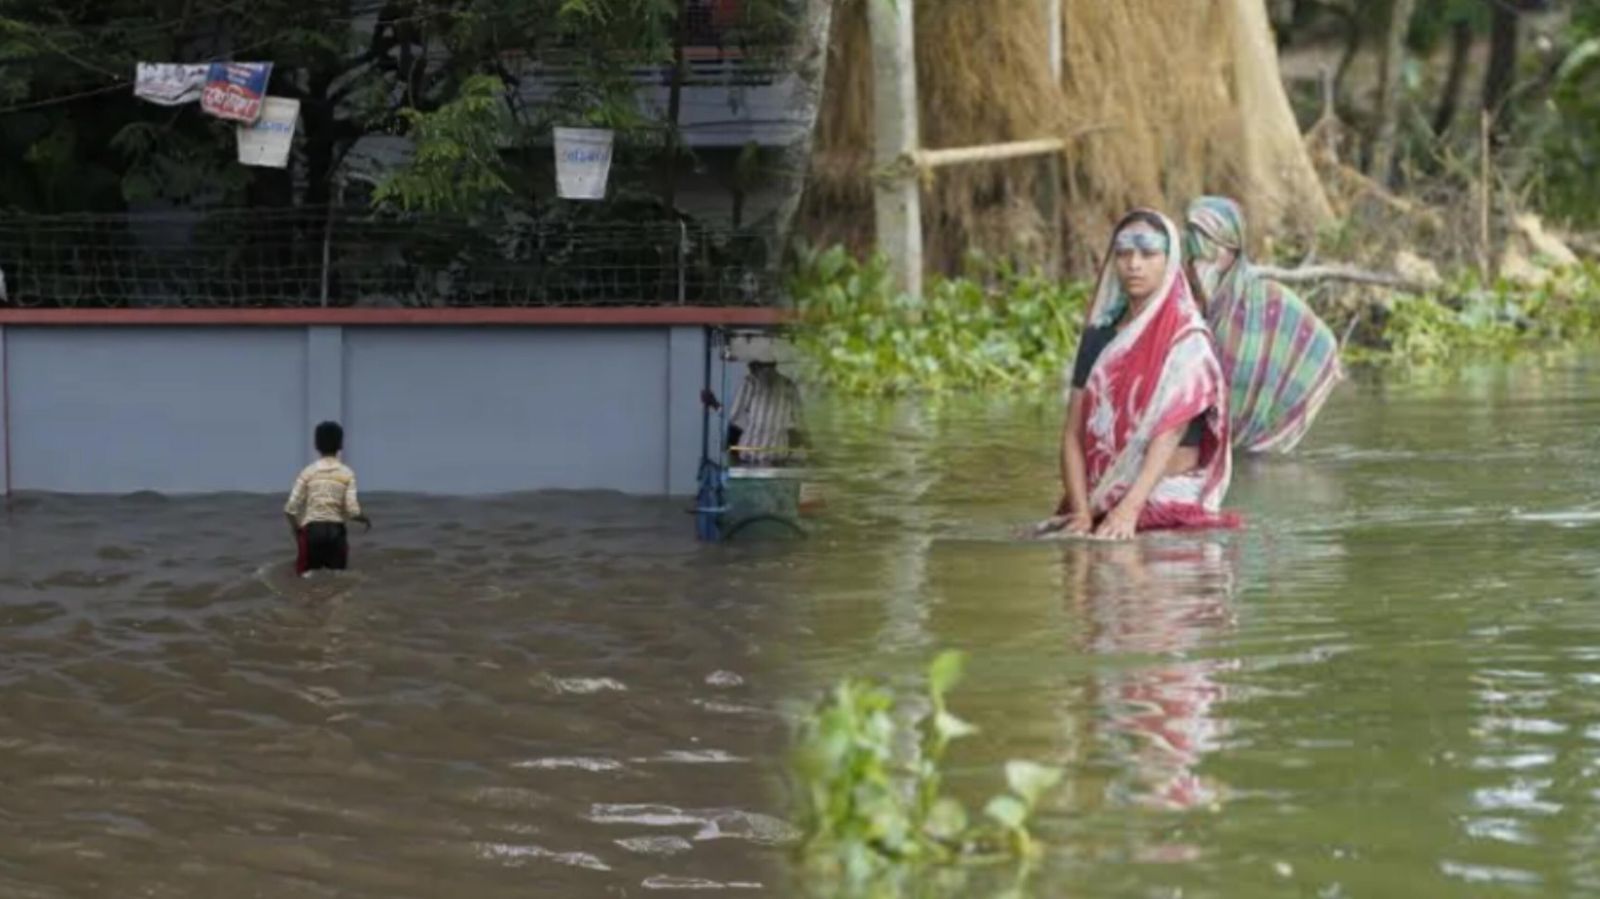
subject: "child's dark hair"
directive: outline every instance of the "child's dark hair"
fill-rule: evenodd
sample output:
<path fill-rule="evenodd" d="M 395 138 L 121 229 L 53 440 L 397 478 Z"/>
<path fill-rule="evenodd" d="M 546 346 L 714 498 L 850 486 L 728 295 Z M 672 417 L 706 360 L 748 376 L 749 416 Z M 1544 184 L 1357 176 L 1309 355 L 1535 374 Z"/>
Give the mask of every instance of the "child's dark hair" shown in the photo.
<path fill-rule="evenodd" d="M 333 456 L 342 451 L 344 434 L 342 427 L 338 423 L 331 421 L 325 421 L 317 425 L 314 434 L 314 442 L 316 450 L 323 456 Z"/>

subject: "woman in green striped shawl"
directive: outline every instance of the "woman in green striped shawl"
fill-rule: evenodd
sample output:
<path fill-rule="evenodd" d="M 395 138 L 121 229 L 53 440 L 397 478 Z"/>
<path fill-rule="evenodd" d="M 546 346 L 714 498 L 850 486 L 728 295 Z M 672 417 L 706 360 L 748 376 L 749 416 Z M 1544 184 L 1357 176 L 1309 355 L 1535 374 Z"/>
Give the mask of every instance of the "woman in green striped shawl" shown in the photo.
<path fill-rule="evenodd" d="M 1337 338 L 1297 294 L 1259 274 L 1245 254 L 1245 227 L 1241 207 L 1230 198 L 1201 196 L 1190 205 L 1186 218 L 1186 255 L 1191 283 L 1215 336 L 1222 367 L 1229 384 L 1229 411 L 1233 448 L 1246 452 L 1289 452 L 1302 439 L 1334 386 L 1343 378 Z"/>

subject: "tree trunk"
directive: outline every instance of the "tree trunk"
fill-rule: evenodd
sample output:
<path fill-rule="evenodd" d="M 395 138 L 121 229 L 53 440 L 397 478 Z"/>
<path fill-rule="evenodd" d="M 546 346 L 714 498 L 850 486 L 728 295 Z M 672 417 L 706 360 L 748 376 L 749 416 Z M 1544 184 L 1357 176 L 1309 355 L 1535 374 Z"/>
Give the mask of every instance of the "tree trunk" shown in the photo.
<path fill-rule="evenodd" d="M 1265 5 L 1259 0 L 1230 0 L 1233 19 L 1235 102 L 1244 115 L 1242 150 L 1253 232 L 1263 235 L 1287 224 L 1308 231 L 1330 222 L 1334 213 L 1313 165 L 1284 88 Z"/>
<path fill-rule="evenodd" d="M 835 0 L 806 0 L 798 32 L 791 43 L 793 50 L 787 69 L 795 73 L 795 90 L 789 106 L 791 136 L 779 153 L 779 176 L 781 196 L 775 215 L 777 249 L 781 251 L 786 243 L 805 188 L 813 150 L 818 114 L 822 103 Z"/>
<path fill-rule="evenodd" d="M 1294 22 L 1296 11 L 1296 0 L 1269 0 L 1270 10 L 1270 18 L 1276 37 L 1276 43 L 1281 51 L 1286 44 Z"/>
<path fill-rule="evenodd" d="M 676 209 L 677 179 L 679 159 L 681 103 L 685 69 L 685 49 L 689 32 L 689 0 L 679 0 L 676 17 L 673 50 L 673 65 L 670 83 L 666 129 L 666 163 L 664 201 L 669 210 Z"/>
<path fill-rule="evenodd" d="M 1368 173 L 1372 178 L 1386 185 L 1393 184 L 1400 112 L 1399 108 L 1405 58 L 1405 42 L 1414 10 L 1416 0 L 1394 0 L 1382 58 L 1376 128 Z"/>
<path fill-rule="evenodd" d="M 1360 19 L 1352 13 L 1347 19 L 1345 25 L 1345 44 L 1333 78 L 1333 93 L 1335 100 L 1343 93 L 1343 87 L 1349 71 L 1361 48 L 1363 35 Z"/>
<path fill-rule="evenodd" d="M 327 205 L 332 199 L 332 178 L 340 130 L 335 113 L 335 104 L 330 101 L 329 93 L 334 77 L 329 71 L 315 71 L 309 74 L 306 94 L 301 100 L 306 168 L 306 192 L 304 201 L 307 206 Z"/>
<path fill-rule="evenodd" d="M 1515 75 L 1516 59 L 1520 28 L 1519 16 L 1516 10 L 1508 7 L 1505 0 L 1492 1 L 1493 10 L 1491 52 L 1484 84 L 1483 107 L 1492 117 L 1493 134 L 1497 139 L 1506 134 L 1512 119 L 1512 110 L 1508 102 Z"/>
<path fill-rule="evenodd" d="M 1435 136 L 1442 137 L 1450 128 L 1458 111 L 1473 37 L 1471 24 L 1464 20 L 1454 23 L 1452 30 L 1451 56 L 1446 80 L 1432 126 Z"/>
<path fill-rule="evenodd" d="M 915 168 L 902 162 L 917 150 L 920 138 L 913 5 L 909 0 L 867 0 L 873 75 L 873 147 L 876 244 L 887 258 L 898 289 L 914 296 L 920 296 L 923 267 L 920 200 L 920 186 Z"/>

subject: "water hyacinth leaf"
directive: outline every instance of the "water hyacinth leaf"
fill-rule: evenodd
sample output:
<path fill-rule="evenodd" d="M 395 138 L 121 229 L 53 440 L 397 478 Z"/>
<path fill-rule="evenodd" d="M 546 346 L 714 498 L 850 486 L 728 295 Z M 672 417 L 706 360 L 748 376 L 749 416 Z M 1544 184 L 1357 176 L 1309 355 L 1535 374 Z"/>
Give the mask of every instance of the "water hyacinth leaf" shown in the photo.
<path fill-rule="evenodd" d="M 1021 800 L 1013 796 L 1007 795 L 1000 795 L 992 798 L 984 808 L 984 814 L 1004 827 L 1009 830 L 1020 830 L 1027 819 L 1028 810 Z"/>
<path fill-rule="evenodd" d="M 1007 783 L 1011 790 L 1031 807 L 1036 804 L 1041 796 L 1060 783 L 1065 773 L 1060 768 L 1052 767 L 1025 760 L 1011 760 L 1006 763 L 1005 768 Z"/>
<path fill-rule="evenodd" d="M 939 654 L 930 665 L 928 676 L 930 691 L 936 696 L 942 696 L 950 691 L 961 679 L 965 663 L 965 654 L 956 650 L 949 650 Z"/>
<path fill-rule="evenodd" d="M 950 797 L 943 797 L 935 803 L 927 818 L 926 827 L 928 834 L 942 841 L 955 841 L 967 830 L 969 821 L 966 811 L 960 802 Z"/>
<path fill-rule="evenodd" d="M 845 267 L 848 261 L 847 255 L 842 247 L 837 245 L 822 253 L 816 261 L 816 277 L 825 282 L 831 282 Z"/>
<path fill-rule="evenodd" d="M 932 866 L 982 864 L 1006 856 L 1024 858 L 1033 855 L 1036 846 L 1025 824 L 1039 795 L 1062 779 L 1059 771 L 1040 765 L 1013 763 L 1006 768 L 1007 781 L 1016 793 L 997 796 L 984 809 L 984 816 L 1004 830 L 1005 840 L 994 841 L 994 826 L 977 822 L 958 799 L 942 795 L 944 747 L 949 741 L 975 732 L 977 728 L 947 711 L 936 688 L 949 690 L 962 676 L 963 656 L 954 652 L 940 654 L 930 666 L 927 694 L 918 699 L 933 707 L 927 714 L 912 715 L 903 699 L 888 688 L 853 679 L 842 680 L 800 725 L 794 763 L 803 832 L 800 842 L 808 859 L 833 871 L 911 876 Z M 916 754 L 906 759 L 900 753 L 909 748 Z"/>
<path fill-rule="evenodd" d="M 979 729 L 975 726 L 947 712 L 942 711 L 935 714 L 934 719 L 934 729 L 936 734 L 944 740 L 949 741 L 976 734 Z"/>
<path fill-rule="evenodd" d="M 910 829 L 902 809 L 887 797 L 881 797 L 870 805 L 870 837 L 894 854 L 906 854 L 910 838 Z"/>

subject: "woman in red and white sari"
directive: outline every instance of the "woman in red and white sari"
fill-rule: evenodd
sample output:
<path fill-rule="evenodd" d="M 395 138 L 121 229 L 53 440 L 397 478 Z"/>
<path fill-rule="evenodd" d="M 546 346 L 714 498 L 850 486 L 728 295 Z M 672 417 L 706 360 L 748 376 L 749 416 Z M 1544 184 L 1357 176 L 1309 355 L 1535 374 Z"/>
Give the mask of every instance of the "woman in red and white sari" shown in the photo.
<path fill-rule="evenodd" d="M 1072 375 L 1060 462 L 1065 491 L 1053 517 L 1036 527 L 1039 535 L 1056 531 L 1124 540 L 1147 530 L 1238 526 L 1238 518 L 1220 509 L 1231 475 L 1226 383 L 1206 321 L 1191 296 L 1182 265 L 1179 232 L 1168 218 L 1150 210 L 1135 210 L 1118 223 L 1096 290 Z"/>

